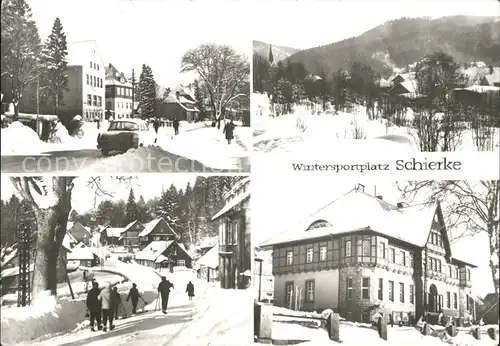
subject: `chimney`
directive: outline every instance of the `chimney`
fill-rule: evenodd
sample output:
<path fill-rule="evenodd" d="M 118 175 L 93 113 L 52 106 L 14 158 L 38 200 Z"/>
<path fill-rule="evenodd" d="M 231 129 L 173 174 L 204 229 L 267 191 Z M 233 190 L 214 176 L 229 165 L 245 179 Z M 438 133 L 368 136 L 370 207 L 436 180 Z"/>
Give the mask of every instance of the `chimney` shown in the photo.
<path fill-rule="evenodd" d="M 359 191 L 364 192 L 365 186 L 362 184 L 358 184 L 356 190 Z"/>
<path fill-rule="evenodd" d="M 383 196 L 382 195 L 377 195 L 376 198 L 380 199 L 378 200 L 383 200 Z"/>
<path fill-rule="evenodd" d="M 181 99 L 180 98 L 180 92 L 178 91 L 177 90 L 176 95 L 177 100 Z"/>

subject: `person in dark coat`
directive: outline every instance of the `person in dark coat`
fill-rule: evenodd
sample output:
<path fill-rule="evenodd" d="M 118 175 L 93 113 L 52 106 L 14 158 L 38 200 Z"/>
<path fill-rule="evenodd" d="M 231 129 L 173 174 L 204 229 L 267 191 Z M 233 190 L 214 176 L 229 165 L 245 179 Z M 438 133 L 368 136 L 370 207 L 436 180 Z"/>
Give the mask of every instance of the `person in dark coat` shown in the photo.
<path fill-rule="evenodd" d="M 162 311 L 165 315 L 167 309 L 170 290 L 170 289 L 175 287 L 174 286 L 169 280 L 168 281 L 164 275 L 158 287 L 158 292 L 160 296 L 161 294 L 162 304 Z"/>
<path fill-rule="evenodd" d="M 159 125 L 159 121 L 158 119 L 154 119 L 153 124 L 154 130 L 157 135 L 158 133 Z"/>
<path fill-rule="evenodd" d="M 117 319 L 118 319 L 118 310 L 121 304 L 122 304 L 121 297 L 118 291 L 117 292 L 117 287 L 115 286 L 112 291 L 112 305 L 114 309 L 114 318 Z"/>
<path fill-rule="evenodd" d="M 132 313 L 135 314 L 136 312 L 138 301 L 139 297 L 141 297 L 137 288 L 137 284 L 133 283 L 126 300 L 128 303 L 129 299 L 130 299 L 132 303 Z"/>
<path fill-rule="evenodd" d="M 90 326 L 92 331 L 95 331 L 94 322 L 97 322 L 98 330 L 102 330 L 101 317 L 101 303 L 98 297 L 100 293 L 98 282 L 94 281 L 92 283 L 92 287 L 89 291 L 87 295 L 86 304 L 90 317 Z"/>
<path fill-rule="evenodd" d="M 382 337 L 382 318 L 384 317 L 380 316 L 382 317 L 378 317 L 377 324 L 377 329 L 379 337 Z"/>
<path fill-rule="evenodd" d="M 227 140 L 229 145 L 230 143 L 231 145 L 231 141 L 234 137 L 234 129 L 235 127 L 232 118 L 228 124 L 227 122 L 224 128 L 223 133 L 225 133 L 225 137 Z"/>
<path fill-rule="evenodd" d="M 176 116 L 173 121 L 174 134 L 177 135 L 179 134 L 179 128 L 180 124 L 178 119 L 177 118 Z"/>
<path fill-rule="evenodd" d="M 190 280 L 186 287 L 186 291 L 188 294 L 189 300 L 192 301 L 192 299 L 194 296 L 194 286 Z"/>

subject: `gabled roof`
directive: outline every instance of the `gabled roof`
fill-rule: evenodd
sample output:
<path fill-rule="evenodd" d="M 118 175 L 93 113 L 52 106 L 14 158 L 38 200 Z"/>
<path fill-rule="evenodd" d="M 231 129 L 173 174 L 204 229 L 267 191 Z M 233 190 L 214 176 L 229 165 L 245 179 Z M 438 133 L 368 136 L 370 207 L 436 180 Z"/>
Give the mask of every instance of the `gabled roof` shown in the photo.
<path fill-rule="evenodd" d="M 143 237 L 147 236 L 156 228 L 159 223 L 163 221 L 171 233 L 175 236 L 177 236 L 176 232 L 172 229 L 164 219 L 161 217 L 151 221 L 144 225 L 145 228 L 139 233 L 138 237 Z"/>
<path fill-rule="evenodd" d="M 215 245 L 206 253 L 201 257 L 199 259 L 197 262 L 198 265 L 210 268 L 215 269 L 218 267 L 219 263 L 219 259 L 218 246 Z"/>
<path fill-rule="evenodd" d="M 444 228 L 444 223 L 439 202 L 430 204 L 421 204 L 404 207 L 398 207 L 357 189 L 353 189 L 339 198 L 330 203 L 302 221 L 296 229 L 279 235 L 261 244 L 262 247 L 291 243 L 307 240 L 362 231 L 371 231 L 396 240 L 421 248 L 426 246 L 434 219 L 437 214 Z M 445 247 L 450 254 L 449 241 L 446 234 Z M 321 222 L 323 227 L 309 228 L 317 222 Z M 354 210 L 360 211 L 353 215 Z M 446 233 L 446 228 L 442 232 Z"/>
<path fill-rule="evenodd" d="M 123 232 L 126 232 L 127 231 L 136 224 L 139 223 L 140 225 L 140 221 L 136 220 L 129 223 L 129 224 L 124 227 Z"/>
<path fill-rule="evenodd" d="M 78 246 L 74 248 L 73 248 L 71 252 L 67 254 L 67 260 L 93 260 L 96 256 L 92 248 L 85 246 Z"/>
<path fill-rule="evenodd" d="M 162 255 L 164 251 L 168 249 L 172 244 L 177 243 L 172 240 L 170 241 L 153 241 L 149 244 L 142 250 L 136 254 L 135 258 L 141 260 L 158 261 L 160 256 Z M 180 249 L 186 253 L 190 258 L 191 256 L 189 254 L 181 244 L 178 244 Z M 166 258 L 164 258 L 159 261 L 162 261 Z"/>
<path fill-rule="evenodd" d="M 221 210 L 212 217 L 212 221 L 214 221 L 230 211 L 242 203 L 246 200 L 250 198 L 250 188 L 246 191 L 238 195 L 233 199 L 228 202 Z"/>
<path fill-rule="evenodd" d="M 89 228 L 84 226 L 79 222 L 72 222 L 68 221 L 67 224 L 67 231 L 69 231 L 75 227 L 77 225 L 79 225 L 85 230 L 89 233 L 90 236 L 91 232 Z"/>
<path fill-rule="evenodd" d="M 123 227 L 116 228 L 112 227 L 108 227 L 104 230 L 106 230 L 106 233 L 107 237 L 118 238 L 120 237 L 121 233 L 125 232 Z"/>

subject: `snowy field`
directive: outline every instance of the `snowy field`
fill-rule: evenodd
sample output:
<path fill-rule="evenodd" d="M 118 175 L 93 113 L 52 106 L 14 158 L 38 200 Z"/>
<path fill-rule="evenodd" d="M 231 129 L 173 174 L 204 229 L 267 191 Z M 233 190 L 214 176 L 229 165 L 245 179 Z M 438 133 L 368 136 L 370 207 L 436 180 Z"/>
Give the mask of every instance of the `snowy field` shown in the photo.
<path fill-rule="evenodd" d="M 334 147 L 374 151 L 389 150 L 418 151 L 418 136 L 414 129 L 404 126 L 395 126 L 390 124 L 384 119 L 369 120 L 367 116 L 365 107 L 357 106 L 352 113 L 339 112 L 335 114 L 331 111 L 314 114 L 304 106 L 295 106 L 293 114 L 288 114 L 275 117 L 271 116 L 269 100 L 266 95 L 255 93 L 252 96 L 252 124 L 254 132 L 254 150 L 259 153 L 276 152 L 302 152 L 322 150 Z M 471 130 L 463 132 L 461 143 L 459 151 L 477 151 Z M 388 134 L 401 135 L 409 139 L 413 144 L 408 147 L 403 147 L 397 143 L 377 138 Z M 495 141 L 493 145 L 497 151 L 500 146 L 499 141 L 500 129 L 493 129 Z M 407 117 L 412 118 L 411 109 Z M 358 143 L 359 138 L 366 140 Z"/>
<path fill-rule="evenodd" d="M 339 333 L 342 344 L 347 346 L 386 345 L 403 346 L 401 345 L 416 346 L 424 345 L 435 346 L 451 345 L 460 346 L 489 346 L 498 345 L 498 341 L 493 340 L 486 334 L 486 330 L 491 326 L 481 326 L 481 340 L 477 340 L 472 336 L 471 328 L 459 328 L 458 334 L 454 337 L 450 337 L 443 328 L 445 327 L 435 326 L 431 327 L 431 335 L 427 336 L 422 335 L 416 328 L 407 326 L 400 327 L 398 326 L 387 326 L 388 336 L 387 342 L 379 337 L 377 331 L 369 324 L 350 322 L 341 319 Z M 309 346 L 335 345 L 337 343 L 329 339 L 327 330 L 323 327 L 307 327 L 298 323 L 304 323 L 304 319 L 298 319 L 294 322 L 292 317 L 287 323 L 275 322 L 272 329 L 272 339 L 280 342 L 289 341 L 296 342 L 301 341 L 300 345 Z M 279 314 L 300 315 L 308 317 L 319 317 L 314 313 L 308 313 L 293 311 L 282 308 L 274 307 L 273 312 Z M 494 326 L 497 331 L 497 339 L 498 337 L 498 326 Z"/>
<path fill-rule="evenodd" d="M 239 169 L 243 163 L 249 160 L 252 140 L 252 133 L 250 128 L 237 125 L 234 131 L 234 139 L 231 144 L 228 144 L 221 129 L 212 128 L 209 122 L 190 123 L 181 122 L 179 135 L 174 136 L 174 131 L 172 127 L 159 127 L 156 146 L 135 149 L 131 149 L 125 153 L 101 159 L 84 168 L 89 171 L 106 172 L 113 166 L 113 172 L 130 171 L 130 162 L 146 162 L 147 157 L 163 157 L 162 153 L 166 151 L 176 155 L 200 162 L 205 166 L 215 169 Z M 98 130 L 96 124 L 88 122 L 83 125 L 84 134 L 82 138 L 71 137 L 61 123 L 56 125 L 56 131 L 49 143 L 41 141 L 35 131 L 19 122 L 14 122 L 6 128 L 1 129 L 2 156 L 10 156 L 14 155 L 31 156 L 49 155 L 50 152 L 57 152 L 87 150 L 97 151 L 97 137 L 100 132 L 104 132 L 109 124 L 104 121 Z M 147 165 L 141 165 L 138 170 L 147 171 Z"/>
<path fill-rule="evenodd" d="M 34 340 L 52 339 L 57 336 L 69 332 L 73 335 L 84 337 L 90 333 L 88 326 L 89 322 L 85 315 L 85 295 L 84 290 L 75 294 L 75 301 L 69 298 L 63 289 L 57 300 L 52 297 L 45 297 L 31 306 L 23 307 L 3 307 L 1 311 L 1 320 L 2 330 L 1 345 L 32 344 Z M 123 263 L 112 257 L 102 268 L 106 275 L 97 272 L 101 271 L 101 266 L 92 268 L 101 287 L 108 281 L 116 285 L 124 303 L 126 315 L 130 315 L 131 305 L 125 302 L 126 296 L 133 283 L 136 283 L 139 290 L 145 301 L 139 300 L 138 310 L 154 311 L 158 307 L 157 296 L 157 287 L 161 279 L 161 275 L 165 275 L 173 283 L 175 287 L 170 296 L 171 306 L 180 306 L 189 302 L 185 291 L 186 283 L 191 280 L 195 285 L 196 294 L 202 295 L 209 285 L 203 281 L 199 281 L 192 270 L 178 271 L 171 273 L 162 273 L 151 268 L 132 263 Z M 65 335 L 60 337 L 64 339 L 69 337 Z M 109 275 L 110 271 L 114 275 Z"/>

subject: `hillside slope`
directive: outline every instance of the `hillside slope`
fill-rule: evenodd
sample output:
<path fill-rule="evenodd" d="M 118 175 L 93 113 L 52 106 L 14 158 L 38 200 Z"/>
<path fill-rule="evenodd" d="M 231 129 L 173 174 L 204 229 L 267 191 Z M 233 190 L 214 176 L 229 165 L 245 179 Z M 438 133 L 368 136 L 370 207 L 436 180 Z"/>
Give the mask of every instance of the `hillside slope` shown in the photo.
<path fill-rule="evenodd" d="M 273 57 L 276 62 L 285 59 L 295 53 L 299 51 L 299 49 L 292 48 L 283 46 L 276 46 L 272 46 Z M 267 58 L 269 54 L 269 48 L 270 44 L 260 41 L 253 41 L 253 52 Z"/>
<path fill-rule="evenodd" d="M 403 18 L 387 22 L 356 37 L 327 45 L 299 51 L 286 59 L 290 61 L 303 63 L 309 72 L 318 73 L 322 70 L 329 75 L 340 68 L 348 70 L 353 60 L 363 61 L 385 76 L 391 73 L 394 67 L 402 68 L 421 59 L 426 55 L 436 51 L 441 50 L 453 56 L 457 62 L 483 61 L 490 65 L 500 62 L 500 21 L 495 17 L 451 16 L 436 19 L 424 18 Z"/>

